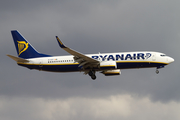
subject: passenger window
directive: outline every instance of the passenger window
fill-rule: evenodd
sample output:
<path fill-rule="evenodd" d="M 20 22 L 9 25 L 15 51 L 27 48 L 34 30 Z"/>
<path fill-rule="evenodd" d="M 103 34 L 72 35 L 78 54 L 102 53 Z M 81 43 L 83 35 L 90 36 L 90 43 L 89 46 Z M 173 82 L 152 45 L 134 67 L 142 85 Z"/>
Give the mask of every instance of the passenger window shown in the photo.
<path fill-rule="evenodd" d="M 159 55 L 163 57 L 165 56 L 167 56 L 163 54 Z"/>

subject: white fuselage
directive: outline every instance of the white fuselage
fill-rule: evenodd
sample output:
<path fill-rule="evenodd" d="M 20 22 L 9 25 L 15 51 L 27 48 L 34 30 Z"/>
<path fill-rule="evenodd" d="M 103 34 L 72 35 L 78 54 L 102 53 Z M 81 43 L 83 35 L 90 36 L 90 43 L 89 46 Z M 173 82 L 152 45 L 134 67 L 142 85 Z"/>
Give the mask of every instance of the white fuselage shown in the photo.
<path fill-rule="evenodd" d="M 101 62 L 111 61 L 115 61 L 117 65 L 117 69 L 139 68 L 156 67 L 158 68 L 163 67 L 174 61 L 174 59 L 162 53 L 157 52 L 145 51 L 141 51 L 137 52 L 131 52 L 111 53 L 107 53 L 91 54 L 87 54 L 85 55 L 89 57 L 95 59 Z M 68 56 L 61 56 L 43 57 L 39 58 L 27 59 L 31 62 L 27 63 L 17 63 L 20 65 L 27 67 L 31 69 L 38 69 L 48 71 L 64 72 L 75 71 L 83 71 L 79 65 L 79 63 L 74 60 L 74 56 L 70 55 Z M 99 71 L 101 70 L 100 68 Z"/>

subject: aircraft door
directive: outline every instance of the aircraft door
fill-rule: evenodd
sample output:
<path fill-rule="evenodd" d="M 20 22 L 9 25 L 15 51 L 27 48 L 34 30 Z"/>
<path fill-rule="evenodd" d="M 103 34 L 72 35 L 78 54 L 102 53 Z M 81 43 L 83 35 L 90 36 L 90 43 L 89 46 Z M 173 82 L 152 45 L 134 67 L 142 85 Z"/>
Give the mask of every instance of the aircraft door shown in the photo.
<path fill-rule="evenodd" d="M 156 53 L 153 53 L 152 60 L 155 61 L 156 59 Z"/>
<path fill-rule="evenodd" d="M 43 66 L 43 60 L 40 60 L 39 63 L 39 67 L 42 68 Z"/>

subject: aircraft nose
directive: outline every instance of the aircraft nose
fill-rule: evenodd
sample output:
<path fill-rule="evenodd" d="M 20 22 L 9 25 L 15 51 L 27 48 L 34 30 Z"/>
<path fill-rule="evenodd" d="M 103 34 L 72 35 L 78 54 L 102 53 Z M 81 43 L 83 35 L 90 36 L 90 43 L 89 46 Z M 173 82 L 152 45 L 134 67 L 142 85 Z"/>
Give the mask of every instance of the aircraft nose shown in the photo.
<path fill-rule="evenodd" d="M 170 57 L 168 59 L 169 63 L 175 62 L 174 61 L 174 59 Z"/>

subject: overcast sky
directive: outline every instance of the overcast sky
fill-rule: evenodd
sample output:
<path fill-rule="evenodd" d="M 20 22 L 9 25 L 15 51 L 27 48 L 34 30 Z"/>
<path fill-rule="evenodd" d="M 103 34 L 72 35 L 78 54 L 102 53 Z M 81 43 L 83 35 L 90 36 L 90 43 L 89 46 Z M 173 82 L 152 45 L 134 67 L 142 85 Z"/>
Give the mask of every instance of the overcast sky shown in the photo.
<path fill-rule="evenodd" d="M 180 0 L 110 0 L 50 0 L 0 0 L 0 59 L 0 119 L 5 120 L 86 120 L 142 120 L 180 120 L 180 79 L 179 68 L 180 64 L 179 60 L 180 42 Z M 105 77 L 103 74 L 97 73 L 97 78 L 94 82 L 88 75 L 83 75 L 83 73 L 55 73 L 32 70 L 18 66 L 16 62 L 6 56 L 6 54 L 17 55 L 10 30 L 17 30 L 40 52 L 52 55 L 68 55 L 68 53 L 60 48 L 55 38 L 56 34 L 68 46 L 73 49 L 82 53 L 114 52 L 135 51 L 153 51 L 162 52 L 174 58 L 175 62 L 160 70 L 158 76 L 155 72 L 155 68 L 145 69 L 122 70 L 121 76 Z"/>

